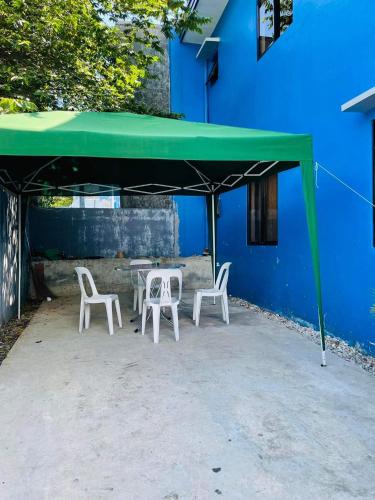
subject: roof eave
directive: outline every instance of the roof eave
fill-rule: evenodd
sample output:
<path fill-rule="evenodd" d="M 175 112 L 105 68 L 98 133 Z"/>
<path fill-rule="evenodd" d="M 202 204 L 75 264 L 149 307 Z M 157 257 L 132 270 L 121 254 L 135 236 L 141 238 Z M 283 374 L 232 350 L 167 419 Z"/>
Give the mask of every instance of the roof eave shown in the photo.
<path fill-rule="evenodd" d="M 212 0 L 189 0 L 188 6 L 193 10 L 197 11 L 198 14 L 203 17 L 207 17 L 211 19 L 209 22 L 202 27 L 202 33 L 191 31 L 186 31 L 181 35 L 180 40 L 183 43 L 190 43 L 200 45 L 203 43 L 204 39 L 211 36 L 215 30 L 218 23 L 229 1 L 230 0 L 215 0 L 213 3 Z"/>

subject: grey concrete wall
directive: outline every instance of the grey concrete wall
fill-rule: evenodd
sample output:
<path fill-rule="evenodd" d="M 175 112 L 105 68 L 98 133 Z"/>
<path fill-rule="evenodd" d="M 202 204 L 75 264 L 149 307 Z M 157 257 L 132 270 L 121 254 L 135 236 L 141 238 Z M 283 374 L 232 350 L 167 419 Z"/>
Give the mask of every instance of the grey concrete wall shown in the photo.
<path fill-rule="evenodd" d="M 156 256 L 167 257 L 174 257 L 179 254 L 178 239 L 178 216 L 175 208 L 167 209 L 53 209 L 32 208 L 29 214 L 29 223 L 30 243 L 33 251 L 44 251 L 48 249 L 57 249 L 68 257 L 84 258 L 93 256 L 114 257 L 119 250 L 123 251 L 126 257 Z"/>
<path fill-rule="evenodd" d="M 150 52 L 156 55 L 161 59 L 158 62 L 154 63 L 150 69 L 155 78 L 148 79 L 144 81 L 142 87 L 137 92 L 135 98 L 138 103 L 142 104 L 148 108 L 152 108 L 165 113 L 169 113 L 170 109 L 170 75 L 169 54 L 168 41 L 159 28 L 154 33 L 159 37 L 161 46 L 164 51 L 162 55 L 153 51 Z"/>
<path fill-rule="evenodd" d="M 113 293 L 130 292 L 132 289 L 131 280 L 129 271 L 119 271 L 114 268 L 129 265 L 129 259 L 115 259 L 78 260 L 66 261 L 68 260 L 44 261 L 44 270 L 45 282 L 49 289 L 57 296 L 69 296 L 79 294 L 79 288 L 77 278 L 74 271 L 74 267 L 81 266 L 87 267 L 91 272 L 94 278 L 97 288 L 100 293 Z M 196 288 L 206 288 L 212 286 L 212 272 L 211 257 L 192 257 L 172 259 L 164 258 L 157 259 L 158 262 L 163 263 L 176 262 L 183 263 L 187 266 L 182 269 L 183 277 L 183 286 L 184 290 L 192 290 Z"/>
<path fill-rule="evenodd" d="M 126 195 L 120 197 L 121 203 L 122 208 L 134 208 L 142 209 L 146 208 L 153 209 L 171 209 L 175 208 L 173 202 L 171 195 Z"/>

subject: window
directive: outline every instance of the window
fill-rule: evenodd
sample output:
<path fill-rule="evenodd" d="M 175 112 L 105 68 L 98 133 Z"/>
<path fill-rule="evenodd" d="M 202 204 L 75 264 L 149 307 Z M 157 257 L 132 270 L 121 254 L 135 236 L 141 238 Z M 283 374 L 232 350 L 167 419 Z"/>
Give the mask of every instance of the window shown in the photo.
<path fill-rule="evenodd" d="M 218 80 L 219 74 L 218 51 L 217 53 L 217 50 L 209 64 L 208 74 L 207 81 L 206 83 L 210 83 L 210 85 L 212 85 Z"/>
<path fill-rule="evenodd" d="M 277 193 L 277 174 L 275 174 L 253 182 L 248 185 L 248 236 L 247 234 L 248 245 L 277 245 L 278 240 Z"/>
<path fill-rule="evenodd" d="M 288 27 L 292 23 L 293 17 L 293 0 L 258 0 L 258 59 L 264 54 L 273 43 Z"/>

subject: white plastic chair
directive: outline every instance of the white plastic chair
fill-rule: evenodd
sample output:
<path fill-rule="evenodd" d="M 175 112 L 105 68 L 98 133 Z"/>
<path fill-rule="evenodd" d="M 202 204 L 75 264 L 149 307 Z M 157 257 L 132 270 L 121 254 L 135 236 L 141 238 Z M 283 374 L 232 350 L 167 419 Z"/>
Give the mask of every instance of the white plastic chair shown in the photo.
<path fill-rule="evenodd" d="M 75 270 L 78 276 L 78 279 L 81 292 L 80 317 L 79 322 L 79 333 L 82 333 L 83 327 L 83 322 L 85 319 L 85 329 L 88 329 L 90 325 L 90 308 L 91 304 L 95 304 L 104 303 L 106 308 L 109 328 L 109 334 L 113 335 L 114 332 L 113 323 L 112 304 L 114 301 L 117 314 L 119 326 L 122 328 L 122 320 L 118 295 L 114 294 L 99 294 L 96 288 L 91 272 L 86 267 L 76 267 Z M 87 293 L 84 281 L 84 276 L 86 276 L 91 290 L 91 295 Z"/>
<path fill-rule="evenodd" d="M 159 338 L 160 318 L 161 308 L 170 307 L 172 313 L 174 332 L 176 341 L 179 341 L 178 308 L 181 299 L 182 289 L 182 272 L 178 269 L 161 269 L 159 270 L 153 270 L 148 273 L 146 280 L 146 297 L 143 303 L 142 318 L 142 334 L 144 336 L 148 309 L 152 307 L 154 343 L 159 343 Z M 172 296 L 171 281 L 174 278 L 178 278 L 179 288 L 178 298 Z M 152 296 L 152 292 L 158 289 L 157 296 Z M 155 288 L 155 280 L 160 281 L 159 285 Z"/>
<path fill-rule="evenodd" d="M 131 277 L 134 289 L 133 302 L 133 310 L 136 311 L 137 307 L 138 302 L 138 311 L 140 315 L 142 312 L 143 297 L 145 289 L 145 284 L 139 271 L 131 271 Z M 130 261 L 130 266 L 137 265 L 143 265 L 152 264 L 152 261 L 147 259 L 134 259 Z"/>
<path fill-rule="evenodd" d="M 214 286 L 212 289 L 197 289 L 194 293 L 193 316 L 196 326 L 199 326 L 200 314 L 202 298 L 205 297 L 220 297 L 222 309 L 223 321 L 229 324 L 229 313 L 227 291 L 227 284 L 229 276 L 229 268 L 232 262 L 225 262 L 221 267 Z"/>

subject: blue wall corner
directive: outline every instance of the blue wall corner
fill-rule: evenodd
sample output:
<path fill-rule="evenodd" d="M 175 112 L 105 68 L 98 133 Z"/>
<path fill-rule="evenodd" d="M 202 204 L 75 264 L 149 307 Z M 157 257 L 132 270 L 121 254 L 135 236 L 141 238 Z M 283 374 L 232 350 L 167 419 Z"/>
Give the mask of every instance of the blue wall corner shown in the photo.
<path fill-rule="evenodd" d="M 170 61 L 171 97 L 171 108 L 174 113 L 184 113 L 186 119 L 192 121 L 204 122 L 204 64 L 196 59 L 197 46 L 192 44 L 181 44 L 178 37 L 170 41 Z"/>

